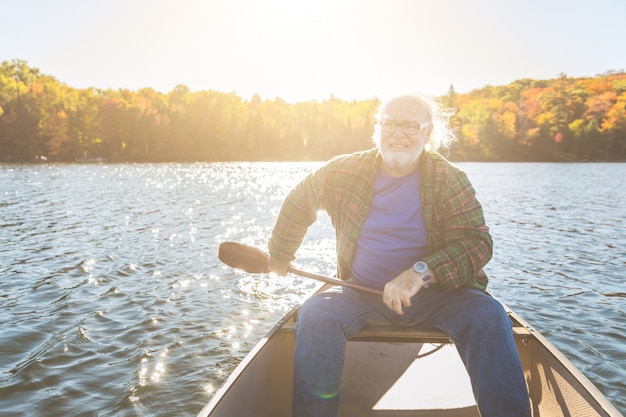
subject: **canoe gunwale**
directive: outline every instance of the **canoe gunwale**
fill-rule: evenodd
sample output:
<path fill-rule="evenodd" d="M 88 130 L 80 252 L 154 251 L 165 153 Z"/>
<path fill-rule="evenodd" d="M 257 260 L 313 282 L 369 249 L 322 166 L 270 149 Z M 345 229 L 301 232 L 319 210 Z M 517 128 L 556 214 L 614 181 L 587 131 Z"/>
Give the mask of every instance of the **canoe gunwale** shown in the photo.
<path fill-rule="evenodd" d="M 607 416 L 614 417 L 624 417 L 623 415 L 578 368 L 558 349 L 544 336 L 540 332 L 535 329 L 518 314 L 503 304 L 510 318 L 524 327 L 529 330 L 531 337 L 539 344 L 575 378 L 581 385 L 590 397 L 600 406 Z"/>
<path fill-rule="evenodd" d="M 211 416 L 213 412 L 219 405 L 222 400 L 228 393 L 232 386 L 236 384 L 239 379 L 243 377 L 244 373 L 250 364 L 256 359 L 259 354 L 266 346 L 273 336 L 279 333 L 280 329 L 288 322 L 294 320 L 297 315 L 298 307 L 295 307 L 286 313 L 266 334 L 252 349 L 236 367 L 234 371 L 230 374 L 224 383 L 215 393 L 209 402 L 201 410 L 197 417 L 206 417 Z"/>

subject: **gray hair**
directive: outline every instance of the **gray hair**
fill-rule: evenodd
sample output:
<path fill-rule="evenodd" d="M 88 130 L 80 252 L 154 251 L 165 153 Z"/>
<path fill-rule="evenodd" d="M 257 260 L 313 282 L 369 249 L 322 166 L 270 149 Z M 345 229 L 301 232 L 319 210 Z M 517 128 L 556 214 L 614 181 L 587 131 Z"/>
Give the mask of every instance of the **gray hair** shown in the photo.
<path fill-rule="evenodd" d="M 444 109 L 438 99 L 419 93 L 415 93 L 402 96 L 396 97 L 382 101 L 375 118 L 377 122 L 374 129 L 372 138 L 378 147 L 380 145 L 379 141 L 381 136 L 380 123 L 383 113 L 388 103 L 395 98 L 404 97 L 410 97 L 424 105 L 429 116 L 433 127 L 429 138 L 424 148 L 430 152 L 435 152 L 442 148 L 448 148 L 458 139 L 453 129 L 450 125 L 450 118 L 454 113 L 454 109 Z"/>

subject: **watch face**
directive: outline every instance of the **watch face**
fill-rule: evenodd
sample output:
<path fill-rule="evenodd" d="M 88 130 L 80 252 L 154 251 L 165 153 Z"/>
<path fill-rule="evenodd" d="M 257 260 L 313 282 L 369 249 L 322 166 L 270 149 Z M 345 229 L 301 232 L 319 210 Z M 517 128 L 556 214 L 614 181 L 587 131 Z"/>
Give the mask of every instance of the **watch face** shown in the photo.
<path fill-rule="evenodd" d="M 415 271 L 420 273 L 422 274 L 426 274 L 428 270 L 428 267 L 425 262 L 420 262 L 422 261 L 415 263 L 413 267 Z"/>

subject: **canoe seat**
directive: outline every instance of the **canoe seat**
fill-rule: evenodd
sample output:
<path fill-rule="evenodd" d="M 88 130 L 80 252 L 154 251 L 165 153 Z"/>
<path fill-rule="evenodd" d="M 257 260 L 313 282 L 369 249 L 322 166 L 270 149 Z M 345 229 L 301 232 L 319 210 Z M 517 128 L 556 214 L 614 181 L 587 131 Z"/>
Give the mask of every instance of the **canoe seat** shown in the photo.
<path fill-rule="evenodd" d="M 431 326 L 421 324 L 408 326 L 369 325 L 359 331 L 351 340 L 356 341 L 376 341 L 399 342 L 414 342 L 416 341 L 424 343 L 445 343 L 450 342 L 448 335 L 444 332 Z M 527 337 L 531 334 L 530 330 L 522 326 L 513 326 L 513 332 L 515 339 Z M 289 322 L 283 325 L 280 332 L 287 333 L 291 333 L 295 332 L 295 323 Z"/>
<path fill-rule="evenodd" d="M 379 341 L 400 342 L 404 341 L 408 342 L 419 341 L 423 343 L 445 343 L 449 342 L 449 336 L 444 332 L 431 326 L 425 325 L 403 326 L 369 325 L 359 331 L 356 336 L 351 340 L 364 341 L 371 341 L 375 340 Z"/>

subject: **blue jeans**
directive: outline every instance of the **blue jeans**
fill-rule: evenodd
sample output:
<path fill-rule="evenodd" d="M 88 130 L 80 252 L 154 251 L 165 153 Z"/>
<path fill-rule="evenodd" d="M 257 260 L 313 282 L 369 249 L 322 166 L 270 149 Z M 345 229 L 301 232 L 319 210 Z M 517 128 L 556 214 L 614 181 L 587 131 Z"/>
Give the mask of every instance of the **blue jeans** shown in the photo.
<path fill-rule="evenodd" d="M 499 302 L 484 292 L 472 289 L 445 291 L 432 287 L 420 290 L 402 316 L 388 309 L 380 297 L 365 295 L 345 287 L 333 289 L 310 298 L 301 306 L 297 323 L 294 374 L 293 416 L 335 417 L 338 412 L 346 342 L 367 324 L 409 325 L 419 323 L 426 323 L 447 332 L 457 349 L 470 377 L 475 398 L 482 417 L 531 417 L 527 390 L 520 361 L 513 337 L 509 318 Z"/>

